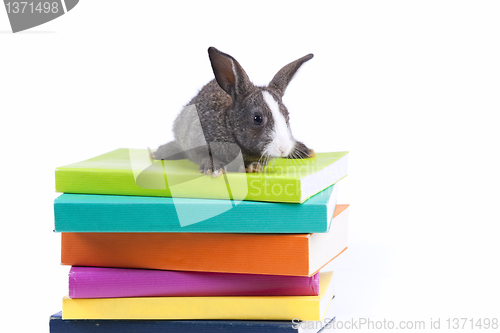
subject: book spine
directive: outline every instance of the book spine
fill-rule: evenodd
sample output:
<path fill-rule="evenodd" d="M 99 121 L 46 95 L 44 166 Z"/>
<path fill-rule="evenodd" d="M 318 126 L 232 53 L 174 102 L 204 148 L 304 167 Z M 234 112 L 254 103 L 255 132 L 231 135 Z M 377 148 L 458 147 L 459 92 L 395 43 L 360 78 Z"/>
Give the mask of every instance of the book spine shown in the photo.
<path fill-rule="evenodd" d="M 186 272 L 151 270 L 103 268 L 95 267 L 72 267 L 69 274 L 69 298 L 105 298 L 138 297 L 183 296 L 313 296 L 319 294 L 319 272 L 311 277 L 293 276 L 258 275 L 221 273 Z"/>
<path fill-rule="evenodd" d="M 309 234 L 233 234 L 211 233 L 62 233 L 61 256 L 61 262 L 65 265 L 79 266 L 152 269 L 186 271 L 279 275 L 309 276 L 316 272 L 309 272 L 309 246 L 310 238 Z"/>
<path fill-rule="evenodd" d="M 295 205 L 280 203 L 270 203 L 245 201 L 237 202 L 234 208 L 228 200 L 210 200 L 179 198 L 174 200 L 170 198 L 159 198 L 127 196 L 63 194 L 54 201 L 55 232 L 210 232 L 233 233 L 305 233 L 326 232 L 332 216 L 328 216 L 326 203 Z M 331 189 L 327 189 L 327 194 L 331 194 Z M 194 205 L 197 209 L 193 210 Z"/>
<path fill-rule="evenodd" d="M 319 300 L 311 300 L 320 296 L 283 296 L 269 297 L 235 296 L 233 297 L 154 297 L 144 298 L 140 297 L 126 298 L 77 299 L 63 298 L 62 309 L 63 319 L 149 319 L 190 320 L 194 319 L 207 320 L 290 320 L 297 319 L 311 321 L 316 321 L 321 319 Z"/>
<path fill-rule="evenodd" d="M 289 333 L 298 332 L 296 325 L 290 321 L 248 321 L 236 320 L 232 321 L 216 320 L 113 320 L 103 320 L 75 319 L 63 320 L 60 313 L 50 317 L 50 333 L 66 333 L 70 332 L 79 333 L 158 333 L 171 332 L 194 333 L 210 333 L 214 332 L 223 333 Z"/>
<path fill-rule="evenodd" d="M 172 197 L 172 192 L 170 188 L 163 184 L 164 188 L 156 181 L 148 186 L 149 182 L 139 183 L 134 177 L 132 170 L 94 169 L 62 167 L 56 170 L 55 174 L 56 186 L 56 192 L 63 193 L 118 195 L 128 195 L 162 197 Z M 241 200 L 273 202 L 301 203 L 301 181 L 293 178 L 278 178 L 272 177 L 264 178 L 259 175 L 246 175 L 242 181 L 244 185 L 238 186 L 239 191 L 247 190 L 246 195 L 237 198 Z M 177 185 L 174 197 L 190 198 L 195 197 L 205 199 L 229 199 L 226 184 L 221 181 L 214 192 L 213 179 L 199 178 L 199 183 L 194 189 L 188 181 L 181 186 Z M 154 174 L 156 180 L 160 178 L 155 171 Z M 326 183 L 325 188 L 330 185 Z"/>

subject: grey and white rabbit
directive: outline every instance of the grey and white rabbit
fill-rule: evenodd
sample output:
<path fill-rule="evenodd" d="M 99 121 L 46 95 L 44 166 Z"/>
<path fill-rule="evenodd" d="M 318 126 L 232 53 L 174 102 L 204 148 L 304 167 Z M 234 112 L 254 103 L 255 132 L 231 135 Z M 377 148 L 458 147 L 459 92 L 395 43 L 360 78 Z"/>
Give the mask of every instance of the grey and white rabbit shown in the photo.
<path fill-rule="evenodd" d="M 173 127 L 175 140 L 161 146 L 153 154 L 154 160 L 186 158 L 199 165 L 199 171 L 205 174 L 212 174 L 215 178 L 225 172 L 229 163 L 241 152 L 246 172 L 258 172 L 273 157 L 297 158 L 315 157 L 314 151 L 295 139 L 292 135 L 289 123 L 289 113 L 282 101 L 282 96 L 294 75 L 303 63 L 313 58 L 313 54 L 309 54 L 285 66 L 279 70 L 267 87 L 258 87 L 253 85 L 242 67 L 233 57 L 210 46 L 208 51 L 215 78 L 203 87 L 176 118 Z"/>

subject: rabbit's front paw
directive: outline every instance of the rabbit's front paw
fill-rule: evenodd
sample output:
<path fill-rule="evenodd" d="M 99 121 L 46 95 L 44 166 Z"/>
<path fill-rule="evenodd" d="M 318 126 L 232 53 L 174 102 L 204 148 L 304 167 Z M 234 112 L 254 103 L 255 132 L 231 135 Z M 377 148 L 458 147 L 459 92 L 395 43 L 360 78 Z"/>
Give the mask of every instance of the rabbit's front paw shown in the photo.
<path fill-rule="evenodd" d="M 311 158 L 316 156 L 315 152 L 311 149 L 306 146 L 301 142 L 297 141 L 293 150 L 292 151 L 286 158 L 296 159 Z"/>
<path fill-rule="evenodd" d="M 259 173 L 263 170 L 264 166 L 259 162 L 253 162 L 245 166 L 245 171 L 248 173 L 255 173 L 253 172 Z"/>
<path fill-rule="evenodd" d="M 254 172 L 260 172 L 264 169 L 264 165 L 262 163 L 258 162 L 251 162 L 253 163 L 246 164 L 244 168 L 245 169 L 240 171 L 245 172 L 251 173 Z"/>
<path fill-rule="evenodd" d="M 206 157 L 201 161 L 199 169 L 199 172 L 204 174 L 205 175 L 210 175 L 210 174 L 214 177 L 218 177 L 223 174 L 227 172 L 226 171 L 227 166 L 219 160 L 210 158 L 211 157 Z"/>

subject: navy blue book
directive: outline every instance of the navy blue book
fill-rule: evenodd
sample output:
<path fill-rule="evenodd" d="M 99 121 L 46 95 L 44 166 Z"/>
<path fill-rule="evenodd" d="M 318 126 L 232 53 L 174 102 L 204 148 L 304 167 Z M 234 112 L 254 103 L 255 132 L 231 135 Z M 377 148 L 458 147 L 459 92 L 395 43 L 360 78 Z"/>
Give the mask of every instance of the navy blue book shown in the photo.
<path fill-rule="evenodd" d="M 195 333 L 213 332 L 228 333 L 248 333 L 263 332 L 284 333 L 289 332 L 312 333 L 316 333 L 323 329 L 327 329 L 332 326 L 334 318 L 334 298 L 330 303 L 326 313 L 322 321 L 301 321 L 297 320 L 289 321 L 274 321 L 222 320 L 92 320 L 78 319 L 62 320 L 62 312 L 54 314 L 50 318 L 50 333 L 157 333 L 172 332 Z"/>

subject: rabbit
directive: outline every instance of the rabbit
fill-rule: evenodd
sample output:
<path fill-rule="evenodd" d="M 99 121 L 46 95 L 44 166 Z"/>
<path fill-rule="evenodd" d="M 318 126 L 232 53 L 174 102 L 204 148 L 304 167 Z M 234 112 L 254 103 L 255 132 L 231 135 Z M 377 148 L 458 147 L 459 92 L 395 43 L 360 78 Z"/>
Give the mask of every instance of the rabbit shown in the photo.
<path fill-rule="evenodd" d="M 240 166 L 240 172 L 260 172 L 270 159 L 275 157 L 294 158 L 308 158 L 316 156 L 314 151 L 293 138 L 289 124 L 289 113 L 282 101 L 286 88 L 301 65 L 313 58 L 313 54 L 309 54 L 288 64 L 278 71 L 267 87 L 254 86 L 241 66 L 233 57 L 210 46 L 208 53 L 215 78 L 203 87 L 174 120 L 173 131 L 175 140 L 160 146 L 151 156 L 157 160 L 186 158 L 199 165 L 199 172 L 217 177 L 229 170 L 228 165 L 240 152 L 245 166 Z"/>

